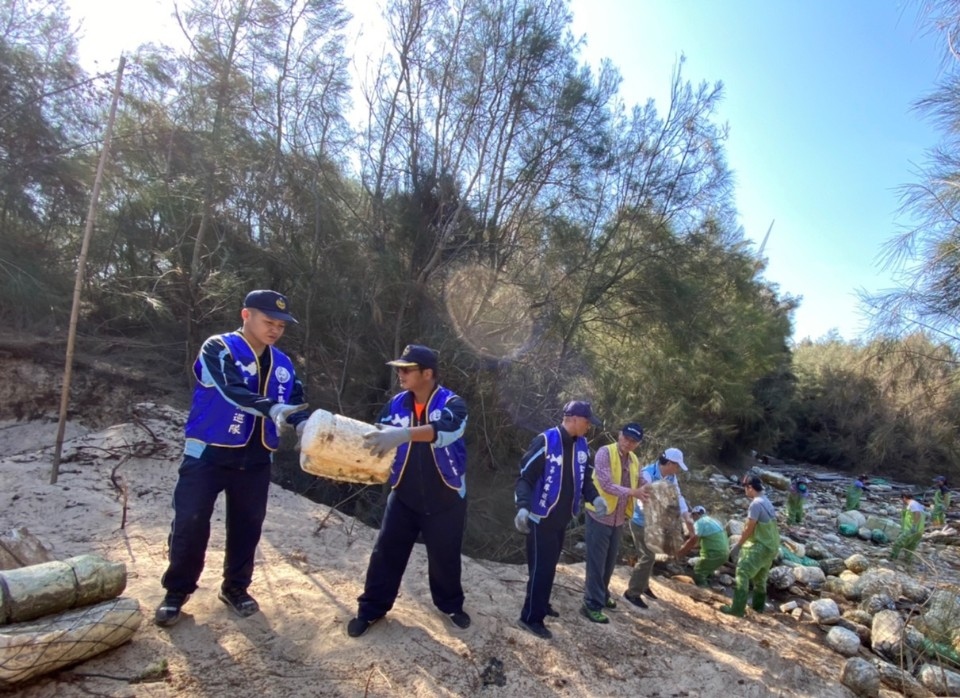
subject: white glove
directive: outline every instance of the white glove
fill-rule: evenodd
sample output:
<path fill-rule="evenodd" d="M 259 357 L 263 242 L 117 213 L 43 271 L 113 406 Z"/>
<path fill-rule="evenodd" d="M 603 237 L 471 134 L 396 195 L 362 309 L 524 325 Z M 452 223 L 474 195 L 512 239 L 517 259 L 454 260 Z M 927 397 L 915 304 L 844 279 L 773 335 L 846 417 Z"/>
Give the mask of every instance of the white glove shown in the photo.
<path fill-rule="evenodd" d="M 270 408 L 269 412 L 269 416 L 276 426 L 278 433 L 288 426 L 287 419 L 293 413 L 306 409 L 308 404 L 293 405 L 280 403 L 277 403 Z"/>
<path fill-rule="evenodd" d="M 375 430 L 370 431 L 363 434 L 363 446 L 369 450 L 371 454 L 377 457 L 381 457 L 387 453 L 397 448 L 398 446 L 411 440 L 410 429 L 405 427 L 382 426 Z"/>
<path fill-rule="evenodd" d="M 525 508 L 521 508 L 518 512 L 514 520 L 515 527 L 520 532 L 525 534 L 529 532 L 529 511 Z"/>
<path fill-rule="evenodd" d="M 595 511 L 594 513 L 598 516 L 605 516 L 608 514 L 608 510 L 607 505 L 605 500 L 602 496 L 598 496 L 593 500 L 593 504 Z"/>

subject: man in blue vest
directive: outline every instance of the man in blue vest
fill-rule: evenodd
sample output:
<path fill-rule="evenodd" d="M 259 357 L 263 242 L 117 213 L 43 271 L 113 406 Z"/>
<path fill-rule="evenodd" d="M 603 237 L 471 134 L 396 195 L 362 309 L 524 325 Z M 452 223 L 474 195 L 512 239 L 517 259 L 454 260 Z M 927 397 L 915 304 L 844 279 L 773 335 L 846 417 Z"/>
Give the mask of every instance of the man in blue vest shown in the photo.
<path fill-rule="evenodd" d="M 297 323 L 288 310 L 288 298 L 273 290 L 255 290 L 246 295 L 241 313 L 242 327 L 234 332 L 212 336 L 205 341 L 193 368 L 197 383 L 185 429 L 186 443 L 173 496 L 174 517 L 169 538 L 169 565 L 160 580 L 167 594 L 155 613 L 155 624 L 170 627 L 180 619 L 182 606 L 198 587 L 210 533 L 210 520 L 217 497 L 224 491 L 226 499 L 226 539 L 222 585 L 218 597 L 242 618 L 258 612 L 259 606 L 247 590 L 252 578 L 255 554 L 266 512 L 273 452 L 278 448 L 280 430 L 287 425 L 296 427 L 299 435 L 307 416 L 303 389 L 290 359 L 273 346 L 284 333 L 287 323 Z"/>
<path fill-rule="evenodd" d="M 603 516 L 607 513 L 605 500 L 599 494 L 594 483 L 592 459 L 585 435 L 593 424 L 598 424 L 589 402 L 571 401 L 564 406 L 562 424 L 535 437 L 521 461 L 521 470 L 515 486 L 515 502 L 518 512 L 514 521 L 516 528 L 527 536 L 526 549 L 529 576 L 524 603 L 518 623 L 523 628 L 543 639 L 550 639 L 553 635 L 543 622 L 547 615 L 559 616 L 550 606 L 550 597 L 568 523 L 579 512 L 581 500 L 592 502 L 596 515 Z"/>
<path fill-rule="evenodd" d="M 348 622 L 347 630 L 349 637 L 359 637 L 393 607 L 411 553 L 418 536 L 422 535 L 428 559 L 428 578 L 433 603 L 457 628 L 467 629 L 472 621 L 463 609 L 464 595 L 461 583 L 461 553 L 467 510 L 465 475 L 466 451 L 463 436 L 467 421 L 467 407 L 464 400 L 438 383 L 437 352 L 426 346 L 412 344 L 406 347 L 399 358 L 387 363 L 395 368 L 401 390 L 381 411 L 378 428 L 363 435 L 365 444 L 376 457 L 397 450 L 388 481 L 391 487 L 378 536 L 370 558 L 363 592 L 359 598 L 357 616 Z"/>

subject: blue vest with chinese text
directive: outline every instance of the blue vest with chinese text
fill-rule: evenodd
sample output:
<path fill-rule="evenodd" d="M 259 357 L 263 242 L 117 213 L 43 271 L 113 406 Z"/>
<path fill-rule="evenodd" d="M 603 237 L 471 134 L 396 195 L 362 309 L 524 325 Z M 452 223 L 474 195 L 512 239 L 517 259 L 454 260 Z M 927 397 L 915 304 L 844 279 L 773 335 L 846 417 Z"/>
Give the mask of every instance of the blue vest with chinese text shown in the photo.
<path fill-rule="evenodd" d="M 190 412 L 185 428 L 188 452 L 194 450 L 189 442 L 199 442 L 201 448 L 206 445 L 222 447 L 244 447 L 253 435 L 256 419 L 264 415 L 250 413 L 225 399 L 214 383 L 211 376 L 205 374 L 202 361 L 198 357 L 193 368 L 197 380 Z M 231 332 L 219 336 L 228 349 L 229 355 L 224 360 L 232 360 L 238 367 L 247 387 L 252 393 L 260 394 L 260 369 L 256 354 L 241 333 Z M 291 360 L 275 347 L 267 347 L 271 353 L 271 372 L 267 378 L 265 396 L 279 403 L 284 403 L 294 387 L 295 373 Z M 260 437 L 264 446 L 272 452 L 278 449 L 279 439 L 275 425 L 271 419 L 263 417 Z"/>
<path fill-rule="evenodd" d="M 563 453 L 563 442 L 559 427 L 555 427 L 543 433 L 546 444 L 544 456 L 544 470 L 534 489 L 535 498 L 531 504 L 531 518 L 536 521 L 550 514 L 558 500 L 562 483 Z M 579 512 L 582 485 L 585 471 L 589 458 L 589 447 L 585 437 L 576 437 L 573 444 L 573 469 L 574 489 L 572 501 L 572 516 Z"/>
<path fill-rule="evenodd" d="M 434 461 L 444 483 L 451 488 L 465 494 L 466 449 L 463 438 L 458 438 L 447 446 L 438 448 L 434 444 L 430 444 Z M 395 395 L 390 404 L 390 425 L 408 427 L 414 425 L 413 398 L 408 390 Z M 425 408 L 428 423 L 438 421 L 447 401 L 456 395 L 444 386 L 438 386 L 428 400 Z M 395 487 L 400 481 L 411 451 L 411 442 L 405 442 L 397 448 L 389 479 L 390 486 Z"/>

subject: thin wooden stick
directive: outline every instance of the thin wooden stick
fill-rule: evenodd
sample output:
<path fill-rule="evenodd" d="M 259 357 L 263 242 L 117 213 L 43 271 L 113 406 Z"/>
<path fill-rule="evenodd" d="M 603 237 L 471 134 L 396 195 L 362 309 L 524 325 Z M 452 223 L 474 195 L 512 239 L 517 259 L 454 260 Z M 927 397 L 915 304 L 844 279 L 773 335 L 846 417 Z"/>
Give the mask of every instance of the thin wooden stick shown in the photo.
<path fill-rule="evenodd" d="M 59 414 L 58 428 L 50 480 L 50 484 L 56 484 L 58 479 L 69 399 L 76 334 L 85 265 L 97 211 L 97 206 L 105 165 L 108 160 L 113 127 L 118 104 L 126 57 L 121 55 L 118 66 L 115 86 L 107 125 L 105 131 L 103 148 L 101 153 L 95 178 L 78 262 L 68 334 L 64 374 Z"/>

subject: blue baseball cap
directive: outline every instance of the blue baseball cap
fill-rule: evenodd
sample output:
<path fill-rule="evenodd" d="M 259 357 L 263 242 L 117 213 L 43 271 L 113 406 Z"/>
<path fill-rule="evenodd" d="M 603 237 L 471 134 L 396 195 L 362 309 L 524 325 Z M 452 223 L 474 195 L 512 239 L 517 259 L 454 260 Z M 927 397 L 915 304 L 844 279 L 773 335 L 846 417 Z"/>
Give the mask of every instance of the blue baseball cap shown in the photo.
<path fill-rule="evenodd" d="M 622 434 L 635 441 L 639 442 L 643 440 L 644 430 L 640 424 L 635 422 L 625 424 L 621 430 Z"/>
<path fill-rule="evenodd" d="M 563 416 L 573 416 L 585 418 L 593 424 L 598 426 L 603 423 L 593 414 L 592 408 L 590 402 L 575 400 L 567 403 L 563 409 Z"/>
<path fill-rule="evenodd" d="M 289 303 L 287 297 L 280 293 L 272 290 L 261 290 L 250 291 L 245 297 L 243 307 L 257 310 L 274 319 L 298 324 L 297 320 L 288 312 Z"/>
<path fill-rule="evenodd" d="M 406 346 L 401 354 L 400 358 L 389 361 L 387 365 L 398 367 L 410 368 L 417 367 L 424 369 L 432 369 L 436 371 L 438 359 L 438 352 L 430 348 L 423 345 L 412 344 Z"/>

